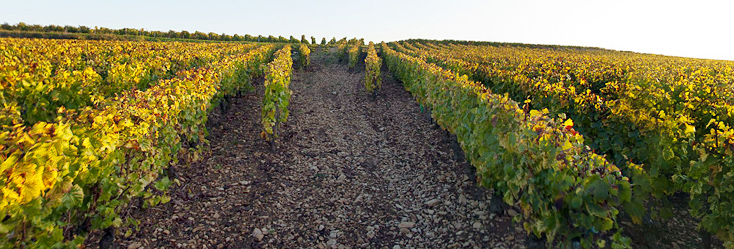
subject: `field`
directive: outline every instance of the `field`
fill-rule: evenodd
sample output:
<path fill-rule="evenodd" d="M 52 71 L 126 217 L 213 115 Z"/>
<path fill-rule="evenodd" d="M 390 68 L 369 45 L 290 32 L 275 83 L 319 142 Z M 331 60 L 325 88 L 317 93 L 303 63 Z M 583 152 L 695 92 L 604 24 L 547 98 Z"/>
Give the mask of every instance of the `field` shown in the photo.
<path fill-rule="evenodd" d="M 734 88 L 734 62 L 672 57 L 592 48 L 454 41 L 412 40 L 375 44 L 356 39 L 333 40 L 275 39 L 255 43 L 252 38 L 218 37 L 222 42 L 154 41 L 0 38 L 1 134 L 0 177 L 3 181 L 0 232 L 3 248 L 97 246 L 210 248 L 243 247 L 420 248 L 440 246 L 456 248 L 724 248 L 734 248 Z"/>

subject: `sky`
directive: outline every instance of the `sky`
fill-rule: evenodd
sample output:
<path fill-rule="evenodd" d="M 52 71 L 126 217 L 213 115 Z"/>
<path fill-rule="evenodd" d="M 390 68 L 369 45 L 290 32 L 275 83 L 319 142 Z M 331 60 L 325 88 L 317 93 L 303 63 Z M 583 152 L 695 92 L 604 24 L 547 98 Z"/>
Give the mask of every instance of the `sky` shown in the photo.
<path fill-rule="evenodd" d="M 198 31 L 231 34 L 269 35 L 299 38 L 303 35 L 316 37 L 319 42 L 323 38 L 363 38 L 367 41 L 394 41 L 413 38 L 465 40 L 584 46 L 648 53 L 698 58 L 734 60 L 734 1 L 720 0 L 672 1 L 616 0 L 611 1 L 589 0 L 516 0 L 512 1 L 478 0 L 394 0 L 338 1 L 334 0 L 236 1 L 221 0 L 199 1 L 184 0 L 174 1 L 141 0 L 113 1 L 70 0 L 66 1 L 36 0 L 15 1 L 0 0 L 0 23 L 16 24 L 21 21 L 27 24 L 86 26 L 90 27 L 125 28 L 165 31 Z"/>

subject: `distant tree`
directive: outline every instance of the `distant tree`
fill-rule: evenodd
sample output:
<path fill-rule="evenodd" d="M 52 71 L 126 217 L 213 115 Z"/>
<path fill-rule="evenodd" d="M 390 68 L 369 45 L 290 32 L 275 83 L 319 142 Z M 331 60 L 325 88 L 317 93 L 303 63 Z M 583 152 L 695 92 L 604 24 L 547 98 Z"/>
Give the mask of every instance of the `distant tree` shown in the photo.
<path fill-rule="evenodd" d="M 326 45 L 327 43 L 325 36 L 324 38 L 323 36 L 320 44 L 322 45 Z"/>
<path fill-rule="evenodd" d="M 299 43 L 299 40 L 296 39 L 291 35 L 289 38 L 288 42 L 291 43 Z"/>
<path fill-rule="evenodd" d="M 120 29 L 114 30 L 114 34 L 121 35 L 134 35 L 138 32 L 134 30 L 129 28 L 122 28 L 124 29 Z M 71 32 L 74 33 L 68 28 L 70 28 L 69 26 L 65 26 L 65 28 L 67 32 Z M 76 28 L 73 29 L 76 30 Z M 72 26 L 71 28 L 73 28 Z"/>
<path fill-rule="evenodd" d="M 302 35 L 301 38 L 300 43 L 307 44 L 309 44 L 308 40 L 306 39 L 305 35 Z"/>
<path fill-rule="evenodd" d="M 23 22 L 19 22 L 16 26 L 17 26 L 17 30 L 26 31 L 30 28 L 28 26 L 27 24 Z"/>
<path fill-rule="evenodd" d="M 211 32 L 209 32 L 208 35 L 207 34 L 209 40 L 219 40 L 219 35 L 215 33 Z"/>
<path fill-rule="evenodd" d="M 63 32 L 63 30 L 64 30 L 62 26 L 52 25 L 47 25 L 49 26 L 45 26 L 43 29 L 44 32 Z M 111 30 L 105 28 L 101 28 L 96 31 L 98 33 L 99 33 L 103 30 L 106 29 L 106 30 L 111 32 Z"/>
<path fill-rule="evenodd" d="M 191 35 L 188 31 L 184 30 L 180 32 L 179 37 L 179 38 L 188 39 L 192 36 Z"/>
<path fill-rule="evenodd" d="M 39 32 L 43 31 L 43 29 L 44 27 L 40 25 L 36 24 L 29 26 L 29 30 Z"/>
<path fill-rule="evenodd" d="M 88 27 L 84 26 L 79 26 L 78 29 L 79 33 L 90 33 L 91 31 L 92 30 Z"/>
<path fill-rule="evenodd" d="M 73 33 L 77 33 L 78 29 L 77 28 L 72 26 L 67 25 L 65 26 L 64 27 L 64 32 Z M 123 32 L 125 31 L 120 31 Z"/>
<path fill-rule="evenodd" d="M 331 45 L 335 44 L 337 41 L 335 37 L 333 37 L 329 42 L 328 44 Z"/>
<path fill-rule="evenodd" d="M 313 36 L 309 37 L 311 38 L 311 44 L 318 44 L 316 42 L 316 38 Z"/>
<path fill-rule="evenodd" d="M 145 31 L 154 37 L 167 37 L 167 33 L 166 33 L 159 31 Z"/>
<path fill-rule="evenodd" d="M 209 38 L 207 34 L 199 31 L 195 31 L 191 38 L 195 39 L 204 40 L 208 39 Z"/>
<path fill-rule="evenodd" d="M 255 38 L 252 36 L 248 34 L 245 34 L 244 39 L 246 41 L 254 41 Z"/>

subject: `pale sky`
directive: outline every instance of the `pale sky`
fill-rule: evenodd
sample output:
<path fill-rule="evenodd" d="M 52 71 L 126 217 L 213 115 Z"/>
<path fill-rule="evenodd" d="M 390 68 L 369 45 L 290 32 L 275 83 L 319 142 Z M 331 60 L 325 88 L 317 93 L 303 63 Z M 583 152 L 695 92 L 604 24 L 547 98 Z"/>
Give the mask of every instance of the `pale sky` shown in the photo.
<path fill-rule="evenodd" d="M 619 0 L 609 1 L 579 0 L 517 0 L 513 1 L 443 0 L 390 0 L 338 1 L 334 0 L 238 1 L 215 0 L 207 1 L 163 1 L 149 0 L 107 1 L 75 0 L 67 1 L 35 0 L 18 1 L 0 0 L 0 22 L 48 25 L 95 26 L 117 29 L 124 27 L 158 31 L 180 30 L 234 34 L 269 35 L 289 37 L 314 36 L 319 41 L 323 38 L 364 38 L 368 41 L 393 41 L 414 38 L 467 40 L 589 46 L 620 50 L 699 58 L 734 60 L 734 1 L 714 0 L 668 1 Z"/>

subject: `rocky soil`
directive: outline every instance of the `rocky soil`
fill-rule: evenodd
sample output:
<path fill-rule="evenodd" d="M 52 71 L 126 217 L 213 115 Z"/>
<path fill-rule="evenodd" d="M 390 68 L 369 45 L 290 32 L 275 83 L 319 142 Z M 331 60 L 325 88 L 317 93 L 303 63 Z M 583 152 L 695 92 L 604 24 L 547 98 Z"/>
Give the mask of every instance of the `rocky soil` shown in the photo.
<path fill-rule="evenodd" d="M 139 221 L 140 225 L 115 231 L 113 246 L 117 248 L 459 248 L 522 248 L 537 246 L 512 219 L 518 212 L 511 207 L 495 212 L 500 201 L 492 202 L 491 190 L 477 186 L 473 169 L 465 160 L 455 140 L 435 125 L 389 72 L 383 70 L 383 88 L 374 100 L 363 90 L 364 69 L 351 70 L 327 53 L 315 51 L 310 69 L 294 71 L 291 86 L 293 93 L 289 120 L 282 128 L 274 150 L 259 137 L 262 88 L 261 79 L 253 92 L 231 99 L 228 111 L 214 111 L 209 119 L 210 144 L 203 146 L 203 156 L 189 165 L 175 165 L 175 174 L 181 185 L 172 187 L 170 203 L 146 209 L 134 208 L 128 214 Z M 623 215 L 620 221 L 634 248 L 701 248 L 702 239 L 696 227 L 697 221 L 688 215 L 684 204 L 675 209 L 675 218 L 655 222 L 654 226 L 633 226 Z M 87 240 L 87 248 L 97 248 L 97 242 L 112 240 L 112 236 L 103 236 L 98 232 Z M 713 240 L 713 248 L 723 248 L 721 241 Z"/>
<path fill-rule="evenodd" d="M 311 69 L 294 71 L 291 87 L 293 91 L 289 120 L 280 132 L 281 136 L 274 151 L 259 137 L 260 129 L 259 121 L 262 86 L 256 86 L 255 92 L 233 100 L 228 111 L 214 114 L 210 121 L 210 141 L 203 159 L 188 166 L 178 166 L 177 173 L 182 184 L 171 192 L 172 202 L 132 213 L 141 223 L 138 230 L 131 230 L 129 237 L 118 235 L 115 242 L 120 248 L 524 248 L 526 236 L 520 227 L 512 224 L 510 216 L 518 214 L 512 209 L 498 216 L 489 211 L 491 191 L 477 186 L 471 167 L 463 158 L 454 141 L 431 122 L 412 98 L 387 72 L 383 71 L 383 88 L 375 100 L 367 96 L 363 84 L 364 70 L 349 70 L 326 53 L 313 53 Z"/>

